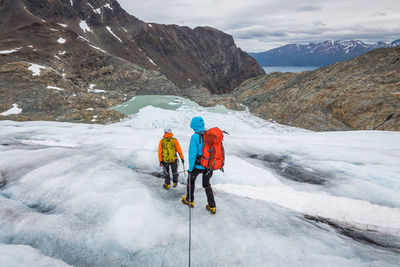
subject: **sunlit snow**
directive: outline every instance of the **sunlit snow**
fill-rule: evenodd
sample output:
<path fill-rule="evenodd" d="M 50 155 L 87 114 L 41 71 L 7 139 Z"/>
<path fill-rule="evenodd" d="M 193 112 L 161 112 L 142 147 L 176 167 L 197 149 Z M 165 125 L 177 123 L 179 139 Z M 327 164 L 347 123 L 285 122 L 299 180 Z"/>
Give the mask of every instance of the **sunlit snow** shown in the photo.
<path fill-rule="evenodd" d="M 80 39 L 89 43 L 91 42 L 87 39 L 81 36 L 78 36 L 78 39 Z"/>
<path fill-rule="evenodd" d="M 60 37 L 57 41 L 58 43 L 63 44 L 66 42 L 66 39 Z"/>
<path fill-rule="evenodd" d="M 156 65 L 151 58 L 147 57 L 148 60 L 154 65 Z"/>
<path fill-rule="evenodd" d="M 121 42 L 123 41 L 113 32 L 109 26 L 106 26 L 107 30 L 116 38 Z"/>
<path fill-rule="evenodd" d="M 44 69 L 46 69 L 46 67 L 36 64 L 32 63 L 29 63 L 30 65 L 31 66 L 27 68 L 31 71 L 32 71 L 32 75 L 35 76 L 37 76 L 41 74 L 41 70 Z"/>
<path fill-rule="evenodd" d="M 5 116 L 16 114 L 20 114 L 22 111 L 23 110 L 18 107 L 18 104 L 14 103 L 12 108 L 4 112 L 0 113 L 0 115 Z"/>
<path fill-rule="evenodd" d="M 91 47 L 104 53 L 106 53 L 108 52 L 96 46 L 92 45 L 90 45 Z"/>
<path fill-rule="evenodd" d="M 0 54 L 8 54 L 16 52 L 20 50 L 22 48 L 16 48 L 14 49 L 8 50 L 4 50 L 0 51 Z"/>
<path fill-rule="evenodd" d="M 109 9 L 113 10 L 113 9 L 109 3 L 107 4 L 106 4 L 103 6 Z"/>
<path fill-rule="evenodd" d="M 87 21 L 81 20 L 79 24 L 80 28 L 85 32 L 92 32 L 91 28 L 90 28 L 86 22 Z"/>
<path fill-rule="evenodd" d="M 67 24 L 57 23 L 59 25 L 65 28 L 69 27 L 68 26 Z"/>
<path fill-rule="evenodd" d="M 108 125 L 59 123 L 55 122 L 24 122 L 0 121 L 0 262 L 5 266 L 13 266 L 20 260 L 26 263 L 33 257 L 42 265 L 55 266 L 65 264 L 76 266 L 188 266 L 188 208 L 179 202 L 186 190 L 182 173 L 179 178 L 181 183 L 168 191 L 162 188 L 163 180 L 159 178 L 157 148 L 165 127 L 171 129 L 180 143 L 187 161 L 189 140 L 194 131 L 188 127 L 193 116 L 203 116 L 207 129 L 216 125 L 230 134 L 224 137 L 226 159 L 225 172 L 216 171 L 211 180 L 215 193 L 218 214 L 210 215 L 205 209 L 206 199 L 200 177 L 196 180 L 195 205 L 191 214 L 192 221 L 191 260 L 192 266 L 397 266 L 400 261 L 399 209 L 400 137 L 399 132 L 366 131 L 317 133 L 271 123 L 244 112 L 231 111 L 223 108 L 204 108 L 188 100 L 176 97 L 140 96 L 122 105 L 140 105 L 130 117 L 122 122 Z M 91 111 L 93 123 L 99 119 Z M 181 163 L 177 171 L 183 171 Z"/>
<path fill-rule="evenodd" d="M 47 89 L 51 89 L 61 91 L 66 89 L 58 88 L 60 87 L 51 86 L 47 86 Z"/>

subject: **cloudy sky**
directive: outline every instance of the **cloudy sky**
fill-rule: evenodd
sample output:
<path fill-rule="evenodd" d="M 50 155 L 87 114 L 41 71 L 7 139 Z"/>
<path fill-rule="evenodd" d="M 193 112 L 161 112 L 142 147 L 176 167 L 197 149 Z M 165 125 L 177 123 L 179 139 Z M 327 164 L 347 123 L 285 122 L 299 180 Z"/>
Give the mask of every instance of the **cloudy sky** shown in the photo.
<path fill-rule="evenodd" d="M 176 24 L 193 28 L 200 26 L 211 26 L 232 35 L 237 45 L 247 52 L 259 52 L 290 43 L 301 43 L 318 42 L 326 40 L 338 40 L 359 39 L 371 43 L 381 40 L 386 42 L 400 39 L 400 0 L 231 0 L 227 1 L 217 0 L 199 0 L 195 1 L 187 0 L 118 0 L 122 7 L 131 14 L 144 21 L 165 24 Z"/>

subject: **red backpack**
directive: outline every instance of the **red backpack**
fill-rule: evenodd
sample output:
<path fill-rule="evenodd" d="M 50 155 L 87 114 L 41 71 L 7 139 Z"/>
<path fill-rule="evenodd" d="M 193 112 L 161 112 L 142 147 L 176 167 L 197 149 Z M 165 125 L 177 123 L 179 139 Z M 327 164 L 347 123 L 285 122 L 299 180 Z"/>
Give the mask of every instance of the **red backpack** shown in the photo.
<path fill-rule="evenodd" d="M 224 148 L 222 143 L 223 139 L 223 132 L 219 128 L 215 127 L 205 131 L 202 135 L 203 139 L 202 154 L 200 161 L 200 165 L 207 169 L 216 170 L 221 169 L 223 172 L 223 168 L 225 160 L 225 155 Z"/>

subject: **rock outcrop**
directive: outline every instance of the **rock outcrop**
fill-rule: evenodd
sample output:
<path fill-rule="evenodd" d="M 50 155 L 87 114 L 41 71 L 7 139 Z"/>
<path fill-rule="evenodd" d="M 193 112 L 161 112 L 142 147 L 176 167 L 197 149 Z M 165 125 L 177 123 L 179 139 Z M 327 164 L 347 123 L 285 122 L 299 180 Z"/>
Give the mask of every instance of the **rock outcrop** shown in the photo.
<path fill-rule="evenodd" d="M 317 70 L 300 73 L 275 73 L 250 79 L 241 84 L 232 94 L 236 99 L 249 107 L 250 111 L 266 119 L 274 120 L 280 123 L 319 131 L 330 130 L 350 130 L 355 129 L 370 130 L 374 129 L 400 131 L 400 48 L 385 48 L 372 51 L 354 59 L 337 63 Z"/>
<path fill-rule="evenodd" d="M 0 119 L 32 119 L 95 122 L 117 121 L 122 115 L 107 109 L 137 94 L 170 94 L 191 96 L 199 92 L 220 93 L 230 92 L 244 80 L 264 73 L 255 60 L 236 47 L 231 36 L 212 28 L 202 27 L 194 29 L 172 25 L 148 24 L 126 13 L 115 0 L 0 0 L 0 114 L 11 107 L 15 102 L 23 111 L 20 115 L 0 116 Z M 38 69 L 37 65 L 42 67 L 37 74 L 29 69 Z"/>

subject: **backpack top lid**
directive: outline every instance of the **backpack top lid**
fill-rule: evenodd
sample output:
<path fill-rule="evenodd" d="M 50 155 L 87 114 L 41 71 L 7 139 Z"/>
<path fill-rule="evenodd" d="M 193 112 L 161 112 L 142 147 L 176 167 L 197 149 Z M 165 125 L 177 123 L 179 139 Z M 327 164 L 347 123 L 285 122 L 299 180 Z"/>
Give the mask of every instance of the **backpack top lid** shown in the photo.
<path fill-rule="evenodd" d="M 223 133 L 219 128 L 215 127 L 206 131 L 205 134 L 204 139 L 205 137 L 206 142 L 210 144 L 211 145 L 215 144 L 220 143 L 223 141 Z"/>
<path fill-rule="evenodd" d="M 168 133 L 172 133 L 172 130 L 169 128 L 165 128 L 164 130 L 164 134 Z"/>

